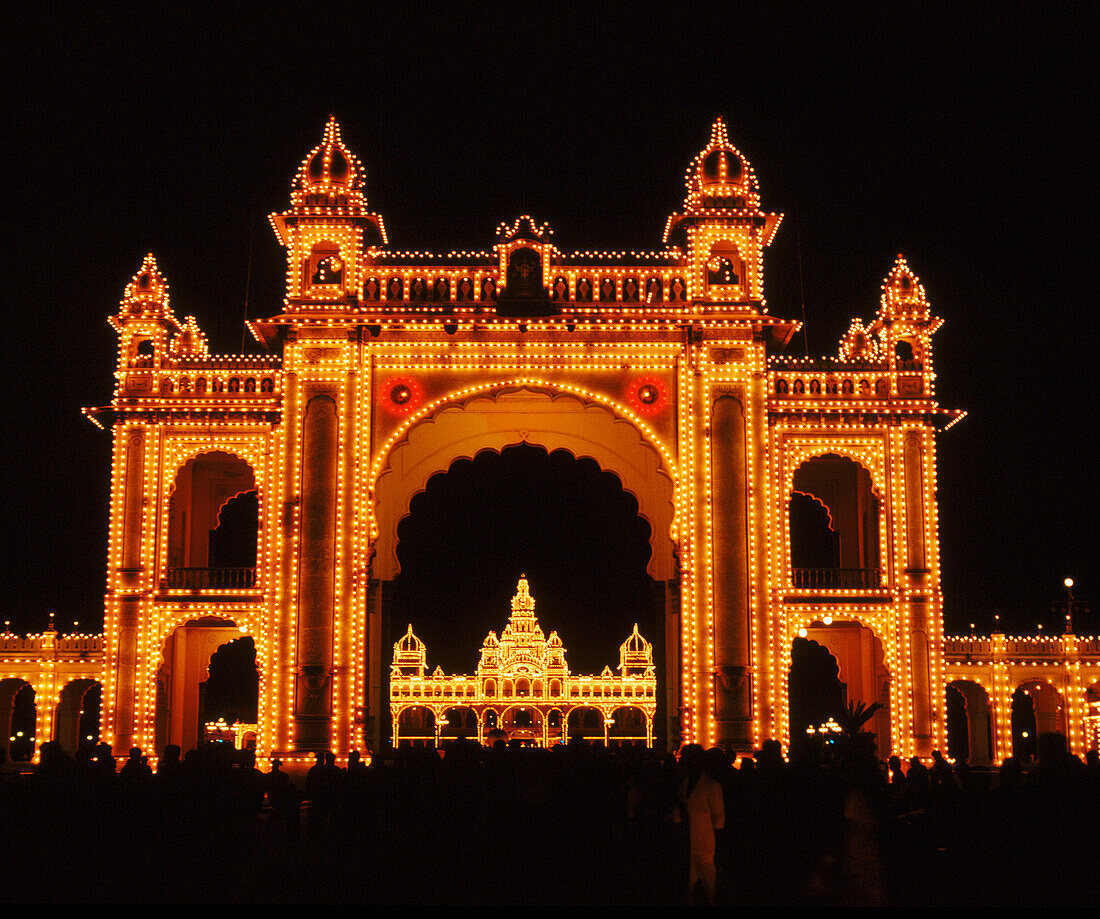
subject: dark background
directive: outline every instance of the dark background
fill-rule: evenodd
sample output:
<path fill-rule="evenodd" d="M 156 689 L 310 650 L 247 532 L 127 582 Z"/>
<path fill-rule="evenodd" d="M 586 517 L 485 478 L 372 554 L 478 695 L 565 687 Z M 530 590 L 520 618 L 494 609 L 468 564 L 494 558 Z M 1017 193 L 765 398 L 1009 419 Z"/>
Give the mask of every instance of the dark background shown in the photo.
<path fill-rule="evenodd" d="M 1061 627 L 1050 607 L 1070 574 L 1084 600 L 1095 596 L 1095 475 L 1085 447 L 1095 420 L 1092 300 L 1096 70 L 1086 15 L 1059 6 L 961 5 L 942 17 L 932 6 L 866 6 L 811 14 L 781 5 L 688 6 L 660 18 L 642 18 L 635 4 L 577 16 L 507 3 L 444 16 L 435 5 L 355 15 L 334 8 L 286 18 L 266 7 L 227 7 L 216 15 L 163 15 L 136 7 L 129 16 L 64 5 L 10 20 L 3 39 L 5 283 L 1 286 L 7 411 L 2 484 L 6 546 L 0 615 L 18 630 L 40 630 L 53 610 L 62 628 L 100 629 L 107 537 L 110 440 L 80 415 L 80 407 L 110 402 L 116 338 L 106 322 L 146 252 L 153 251 L 168 279 L 176 315 L 195 314 L 217 353 L 241 351 L 243 318 L 279 312 L 286 265 L 265 216 L 287 206 L 291 178 L 332 112 L 366 168 L 367 199 L 384 216 L 394 249 L 488 249 L 498 222 L 526 212 L 551 223 L 560 249 L 657 249 L 666 217 L 682 205 L 684 172 L 720 113 L 759 177 L 765 208 L 787 214 L 765 262 L 768 309 L 778 316 L 801 319 L 803 287 L 809 353 L 832 354 L 851 317 L 872 318 L 883 278 L 901 251 L 922 280 L 943 327 L 934 341 L 939 400 L 970 415 L 939 439 L 940 529 L 948 632 L 991 629 L 995 612 L 1009 633 Z M 502 559 L 486 621 L 500 629 L 521 561 Z M 606 573 L 591 565 L 568 586 L 578 606 L 603 589 Z M 552 604 L 538 607 L 545 628 L 558 628 Z M 1080 614 L 1077 632 L 1095 632 L 1095 617 Z"/>

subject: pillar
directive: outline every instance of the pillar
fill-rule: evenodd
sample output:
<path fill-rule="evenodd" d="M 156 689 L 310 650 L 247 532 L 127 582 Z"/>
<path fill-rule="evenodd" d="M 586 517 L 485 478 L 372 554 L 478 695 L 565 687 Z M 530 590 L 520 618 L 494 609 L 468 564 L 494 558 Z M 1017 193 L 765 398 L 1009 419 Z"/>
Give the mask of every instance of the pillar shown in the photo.
<path fill-rule="evenodd" d="M 312 396 L 307 403 L 302 424 L 302 486 L 299 540 L 299 589 L 297 619 L 297 658 L 295 704 L 295 746 L 297 750 L 327 750 L 331 742 L 334 617 L 335 589 L 338 419 L 335 400 L 326 393 Z"/>
<path fill-rule="evenodd" d="M 743 406 L 739 399 L 726 395 L 715 401 L 711 423 L 712 531 L 713 598 L 715 623 L 715 712 L 717 741 L 723 745 L 746 751 L 752 748 L 751 662 L 749 624 L 746 424 Z"/>

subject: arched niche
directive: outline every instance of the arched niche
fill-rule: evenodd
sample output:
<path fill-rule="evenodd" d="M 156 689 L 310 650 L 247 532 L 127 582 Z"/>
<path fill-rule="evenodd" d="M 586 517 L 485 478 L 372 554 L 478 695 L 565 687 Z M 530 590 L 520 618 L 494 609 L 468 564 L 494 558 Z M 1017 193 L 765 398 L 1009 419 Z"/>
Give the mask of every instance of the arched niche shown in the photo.
<path fill-rule="evenodd" d="M 879 758 L 884 759 L 891 753 L 893 744 L 891 707 L 892 677 L 886 663 L 886 650 L 881 639 L 872 628 L 858 621 L 839 621 L 828 625 L 812 622 L 806 629 L 806 638 L 824 648 L 835 660 L 837 667 L 837 677 L 844 687 L 845 702 L 863 703 L 868 707 L 877 701 L 883 706 L 863 727 L 876 735 L 876 751 Z M 792 735 L 796 727 L 792 721 Z"/>
<path fill-rule="evenodd" d="M 202 709 L 201 686 L 209 680 L 211 658 L 223 645 L 242 637 L 242 629 L 230 619 L 209 616 L 189 620 L 173 629 L 163 641 L 161 663 L 157 675 L 155 725 L 155 744 L 159 755 L 167 744 L 176 744 L 185 752 L 198 746 L 202 739 Z"/>
<path fill-rule="evenodd" d="M 411 498 L 425 489 L 432 475 L 447 471 L 456 458 L 472 459 L 484 449 L 499 452 L 509 446 L 524 443 L 544 447 L 549 452 L 564 449 L 577 458 L 588 457 L 620 479 L 624 489 L 638 501 L 640 516 L 650 524 L 652 552 L 647 572 L 654 580 L 671 580 L 675 574 L 671 533 L 674 513 L 673 482 L 656 448 L 630 423 L 600 404 L 590 403 L 572 395 L 523 388 L 470 397 L 458 405 L 450 405 L 413 425 L 391 452 L 377 480 L 375 495 L 378 534 L 371 577 L 391 581 L 401 569 L 396 554 L 398 524 L 410 511 Z"/>
<path fill-rule="evenodd" d="M 102 684 L 97 680 L 86 678 L 78 678 L 68 682 L 61 690 L 55 713 L 54 737 L 68 754 L 76 753 L 81 746 L 93 745 L 99 741 Z"/>
<path fill-rule="evenodd" d="M 259 513 L 256 501 L 256 480 L 252 467 L 239 457 L 223 452 L 209 452 L 190 458 L 175 474 L 169 505 L 168 538 L 168 573 L 169 587 L 251 587 L 256 565 Z M 239 583 L 228 583 L 235 578 L 231 570 L 238 572 Z"/>
<path fill-rule="evenodd" d="M 870 472 L 852 459 L 834 454 L 825 454 L 805 459 L 794 472 L 788 507 L 788 530 L 793 583 L 797 588 L 877 588 L 881 584 L 880 504 Z"/>
<path fill-rule="evenodd" d="M 968 680 L 953 680 L 947 684 L 946 710 L 947 714 L 948 754 L 953 759 L 966 761 L 971 765 L 989 766 L 994 760 L 992 704 L 987 691 L 978 683 Z"/>

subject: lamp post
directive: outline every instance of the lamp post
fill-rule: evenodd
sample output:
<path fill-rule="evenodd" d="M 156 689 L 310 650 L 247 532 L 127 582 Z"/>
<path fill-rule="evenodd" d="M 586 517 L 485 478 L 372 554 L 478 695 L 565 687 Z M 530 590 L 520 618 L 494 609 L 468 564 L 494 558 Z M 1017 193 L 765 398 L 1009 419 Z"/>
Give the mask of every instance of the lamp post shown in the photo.
<path fill-rule="evenodd" d="M 1065 634 L 1073 634 L 1072 619 L 1072 615 L 1075 599 L 1072 590 L 1074 583 L 1073 578 L 1067 577 L 1063 582 L 1066 589 L 1068 597 L 1067 602 L 1066 621 Z"/>

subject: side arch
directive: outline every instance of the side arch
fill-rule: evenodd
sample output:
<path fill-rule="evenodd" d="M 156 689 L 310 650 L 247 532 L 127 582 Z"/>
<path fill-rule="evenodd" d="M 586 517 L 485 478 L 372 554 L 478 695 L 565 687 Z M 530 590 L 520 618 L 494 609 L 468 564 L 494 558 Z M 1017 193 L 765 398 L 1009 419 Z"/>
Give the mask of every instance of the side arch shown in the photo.
<path fill-rule="evenodd" d="M 425 490 L 432 475 L 447 471 L 457 458 L 471 459 L 484 450 L 501 451 L 507 447 L 524 443 L 539 446 L 550 452 L 561 449 L 578 458 L 587 457 L 620 479 L 624 490 L 638 501 L 639 515 L 649 523 L 652 552 L 647 572 L 656 580 L 671 580 L 675 571 L 673 554 L 676 470 L 669 453 L 649 427 L 626 408 L 590 392 L 563 392 L 562 387 L 523 381 L 455 393 L 428 406 L 400 427 L 386 444 L 373 469 L 372 534 L 376 540 L 373 577 L 390 581 L 401 569 L 396 555 L 398 523 L 409 514 L 412 497 Z"/>

